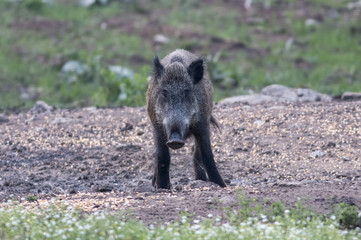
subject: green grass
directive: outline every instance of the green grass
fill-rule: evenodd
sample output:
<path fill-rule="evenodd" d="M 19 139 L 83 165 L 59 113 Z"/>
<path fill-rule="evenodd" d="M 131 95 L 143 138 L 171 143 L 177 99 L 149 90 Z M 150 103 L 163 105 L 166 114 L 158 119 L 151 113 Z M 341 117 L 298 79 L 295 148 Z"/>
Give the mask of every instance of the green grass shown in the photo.
<path fill-rule="evenodd" d="M 264 208 L 259 205 L 254 205 L 254 201 L 240 197 L 240 210 L 235 210 L 231 208 L 224 210 L 222 217 L 209 215 L 205 217 L 194 216 L 186 211 L 181 214 L 178 221 L 167 223 L 160 223 L 147 225 L 132 218 L 121 212 L 97 212 L 90 214 L 71 207 L 62 207 L 57 204 L 45 209 L 39 208 L 28 210 L 17 206 L 17 203 L 10 202 L 0 210 L 0 233 L 1 239 L 85 239 L 89 240 L 96 239 L 283 239 L 287 240 L 298 239 L 360 239 L 361 230 L 354 225 L 361 224 L 361 217 L 356 208 L 344 204 L 339 205 L 334 215 L 322 215 L 309 210 L 298 204 L 294 208 L 288 209 L 280 202 L 275 202 L 269 208 Z M 348 225 L 344 225 L 346 219 Z"/>
<path fill-rule="evenodd" d="M 89 105 L 110 106 L 128 105 L 137 106 L 145 104 L 146 80 L 150 73 L 154 49 L 161 58 L 176 48 L 187 48 L 209 58 L 209 68 L 215 88 L 215 101 L 228 96 L 257 91 L 270 84 L 276 83 L 294 87 L 306 87 L 331 95 L 339 95 L 346 91 L 361 91 L 361 31 L 358 27 L 359 18 L 353 11 L 347 10 L 346 6 L 350 1 L 325 0 L 291 1 L 253 1 L 253 11 L 245 11 L 241 4 L 225 4 L 219 0 L 211 4 L 201 1 L 185 0 L 169 1 L 113 1 L 109 5 L 86 8 L 80 7 L 73 2 L 64 0 L 54 1 L 53 5 L 42 4 L 40 0 L 25 0 L 16 4 L 1 0 L 0 7 L 0 96 L 0 109 L 8 108 L 29 107 L 37 100 L 42 100 L 59 107 L 85 106 Z M 59 73 L 61 68 L 66 61 L 73 60 L 86 63 L 101 55 L 100 69 L 104 73 L 109 65 L 119 65 L 133 70 L 137 76 L 136 83 L 124 79 L 95 82 L 89 81 L 89 76 L 79 76 L 80 81 L 71 84 L 64 82 Z M 167 44 L 157 48 L 153 44 L 153 36 L 158 33 L 166 34 L 171 41 Z M 305 21 L 310 18 L 322 19 L 314 26 L 306 26 Z M 242 43 L 246 47 L 229 49 L 231 43 Z M 127 99 L 117 99 L 122 92 L 127 91 Z M 288 49 L 284 46 L 288 40 L 292 43 Z M 212 41 L 216 38 L 221 42 L 217 45 Z M 152 21 L 156 26 L 147 24 Z"/>

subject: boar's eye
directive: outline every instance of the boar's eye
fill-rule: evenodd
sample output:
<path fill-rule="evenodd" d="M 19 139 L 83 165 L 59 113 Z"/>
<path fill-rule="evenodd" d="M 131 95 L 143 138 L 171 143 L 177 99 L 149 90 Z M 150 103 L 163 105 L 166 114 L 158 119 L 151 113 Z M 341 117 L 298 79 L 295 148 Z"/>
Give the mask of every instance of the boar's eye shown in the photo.
<path fill-rule="evenodd" d="M 185 91 L 184 89 L 184 96 L 185 98 L 189 98 L 191 93 L 191 90 L 190 89 L 186 89 Z"/>
<path fill-rule="evenodd" d="M 162 97 L 165 99 L 167 99 L 169 95 L 168 91 L 163 89 L 161 92 Z"/>

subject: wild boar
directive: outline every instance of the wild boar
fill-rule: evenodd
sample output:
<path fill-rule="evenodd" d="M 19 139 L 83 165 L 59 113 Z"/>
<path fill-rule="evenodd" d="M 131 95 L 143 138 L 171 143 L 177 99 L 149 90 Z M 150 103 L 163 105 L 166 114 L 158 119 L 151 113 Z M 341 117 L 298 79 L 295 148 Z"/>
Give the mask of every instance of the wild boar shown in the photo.
<path fill-rule="evenodd" d="M 147 108 L 150 119 L 153 126 L 153 134 L 155 145 L 155 163 L 154 174 L 152 180 L 152 185 L 156 188 L 163 188 L 168 189 L 171 187 L 169 175 L 170 157 L 169 148 L 176 149 L 183 147 L 187 138 L 193 136 L 195 140 L 193 163 L 196 180 L 212 181 L 222 187 L 226 186 L 216 167 L 211 147 L 210 136 L 210 124 L 218 125 L 215 119 L 212 115 L 213 99 L 213 88 L 203 59 L 198 57 L 190 52 L 185 50 L 179 49 L 169 54 L 160 61 L 157 55 L 154 59 L 154 64 L 152 77 L 149 83 L 147 95 Z"/>

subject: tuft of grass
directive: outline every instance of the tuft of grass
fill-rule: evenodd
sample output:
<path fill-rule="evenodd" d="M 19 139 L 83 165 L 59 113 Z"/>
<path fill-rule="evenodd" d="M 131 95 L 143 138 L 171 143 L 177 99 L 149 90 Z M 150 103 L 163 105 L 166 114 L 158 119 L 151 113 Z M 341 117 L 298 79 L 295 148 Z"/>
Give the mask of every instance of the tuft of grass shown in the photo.
<path fill-rule="evenodd" d="M 337 205 L 336 206 L 336 215 L 337 219 L 341 225 L 342 227 L 351 229 L 356 227 L 361 228 L 361 212 L 358 212 L 356 206 L 352 206 L 345 203 L 341 203 Z"/>
<path fill-rule="evenodd" d="M 335 216 L 328 217 L 317 215 L 308 215 L 309 211 L 301 213 L 300 210 L 286 209 L 282 203 L 273 204 L 270 212 L 266 209 L 249 206 L 251 202 L 241 197 L 240 202 L 241 206 L 249 209 L 236 213 L 238 221 L 234 222 L 228 217 L 213 216 L 209 214 L 205 219 L 194 216 L 187 211 L 183 211 L 178 221 L 155 225 L 147 225 L 131 219 L 121 212 L 97 212 L 89 214 L 84 213 L 80 210 L 55 204 L 46 209 L 40 208 L 28 210 L 11 203 L 7 206 L 0 207 L 0 235 L 2 239 L 124 239 L 251 239 L 315 239 L 359 239 L 360 233 L 360 228 L 343 230 Z M 354 211 L 347 208 L 341 207 L 347 212 Z M 262 214 L 267 211 L 269 215 Z"/>
<path fill-rule="evenodd" d="M 34 195 L 30 195 L 26 197 L 26 200 L 29 202 L 34 202 L 38 201 L 38 197 Z"/>

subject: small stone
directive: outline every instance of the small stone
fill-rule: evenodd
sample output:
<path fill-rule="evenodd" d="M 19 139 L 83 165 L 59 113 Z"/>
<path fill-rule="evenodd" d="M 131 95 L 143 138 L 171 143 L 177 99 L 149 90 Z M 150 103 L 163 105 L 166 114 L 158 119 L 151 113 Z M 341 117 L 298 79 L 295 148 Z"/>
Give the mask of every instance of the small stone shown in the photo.
<path fill-rule="evenodd" d="M 322 157 L 326 154 L 322 151 L 318 150 L 317 150 L 313 152 L 312 152 L 310 156 L 313 158 L 317 158 Z"/>
<path fill-rule="evenodd" d="M 262 126 L 265 122 L 262 120 L 256 120 L 254 123 L 254 125 L 258 128 Z"/>
<path fill-rule="evenodd" d="M 298 97 L 299 102 L 330 102 L 332 101 L 332 97 L 328 96 L 329 95 L 322 94 L 312 90 L 313 89 L 297 88 L 296 91 Z"/>
<path fill-rule="evenodd" d="M 153 188 L 151 182 L 148 180 L 140 180 L 138 183 L 136 188 L 135 191 L 141 193 L 148 192 L 152 192 L 153 190 Z"/>
<path fill-rule="evenodd" d="M 224 182 L 227 184 L 231 184 L 231 180 L 229 179 L 224 179 Z"/>
<path fill-rule="evenodd" d="M 332 148 L 336 146 L 336 143 L 334 142 L 328 142 L 327 147 Z"/>
<path fill-rule="evenodd" d="M 94 106 L 92 106 L 88 107 L 82 109 L 91 113 L 95 113 L 97 110 L 98 109 Z"/>
<path fill-rule="evenodd" d="M 333 98 L 327 95 L 319 93 L 310 89 L 296 88 L 291 88 L 281 85 L 277 84 L 273 84 L 266 87 L 261 90 L 261 94 L 256 94 L 237 96 L 227 98 L 221 101 L 221 104 L 226 104 L 241 103 L 251 105 L 255 105 L 267 103 L 275 103 L 279 102 L 284 103 L 310 102 L 331 102 Z"/>
<path fill-rule="evenodd" d="M 185 177 L 184 177 L 180 179 L 179 182 L 180 183 L 186 184 L 191 180 L 189 178 Z"/>
<path fill-rule="evenodd" d="M 94 184 L 91 188 L 92 191 L 97 192 L 110 192 L 114 189 L 113 188 L 110 184 L 105 181 L 98 181 L 94 183 Z"/>
<path fill-rule="evenodd" d="M 52 122 L 52 124 L 62 124 L 72 122 L 73 120 L 69 118 L 60 117 L 56 117 Z"/>
<path fill-rule="evenodd" d="M 282 85 L 277 84 L 273 84 L 266 87 L 261 90 L 261 94 L 263 94 L 269 96 L 280 98 L 280 100 L 282 100 L 288 102 L 297 102 L 298 98 L 297 94 L 296 93 L 293 89 Z"/>
<path fill-rule="evenodd" d="M 134 200 L 142 200 L 142 201 L 146 199 L 141 196 L 137 196 L 139 197 L 135 197 Z"/>
<path fill-rule="evenodd" d="M 170 39 L 165 36 L 161 34 L 156 34 L 153 39 L 154 42 L 160 44 L 165 44 L 169 43 Z"/>
<path fill-rule="evenodd" d="M 2 123 L 9 122 L 9 121 L 8 117 L 4 114 L 0 114 L 0 123 Z"/>
<path fill-rule="evenodd" d="M 344 156 L 342 157 L 343 161 L 347 162 L 345 161 L 351 161 L 350 157 L 346 156 Z"/>
<path fill-rule="evenodd" d="M 53 107 L 49 105 L 43 101 L 37 101 L 34 105 L 32 109 L 29 111 L 33 114 L 37 114 L 44 113 L 44 112 L 49 113 L 52 109 L 53 111 Z"/>
<path fill-rule="evenodd" d="M 361 100 L 361 92 L 344 92 L 346 93 L 342 94 L 341 99 L 343 100 L 354 101 Z"/>
<path fill-rule="evenodd" d="M 180 185 L 176 185 L 175 188 L 175 190 L 179 192 L 183 190 L 183 187 Z"/>
<path fill-rule="evenodd" d="M 189 182 L 189 185 L 191 189 L 200 188 L 209 187 L 216 186 L 216 187 L 219 186 L 215 184 L 215 183 L 207 181 L 198 180 L 194 180 Z"/>
<path fill-rule="evenodd" d="M 280 187 L 288 187 L 292 188 L 299 187 L 303 184 L 300 182 L 283 182 L 279 183 L 274 184 Z"/>
<path fill-rule="evenodd" d="M 245 104 L 254 105 L 262 104 L 270 102 L 275 102 L 277 99 L 273 97 L 264 95 L 262 94 L 250 94 L 252 95 L 247 95 L 237 96 L 226 98 L 221 101 L 221 104 L 226 104 L 241 103 Z"/>
<path fill-rule="evenodd" d="M 319 22 L 317 20 L 313 19 L 309 18 L 311 19 L 307 19 L 305 22 L 305 25 L 308 27 L 319 25 Z"/>
<path fill-rule="evenodd" d="M 74 189 L 70 189 L 69 192 L 69 194 L 76 194 L 78 192 Z"/>

